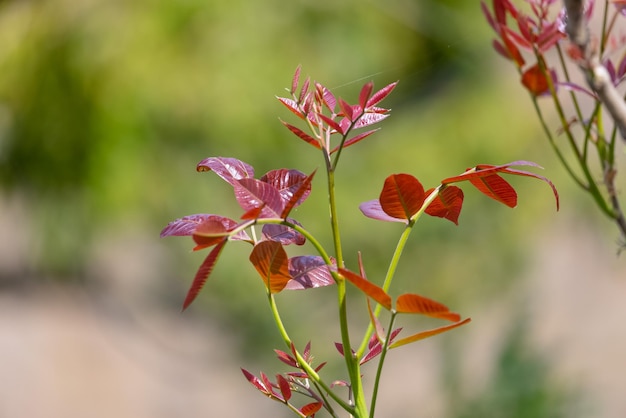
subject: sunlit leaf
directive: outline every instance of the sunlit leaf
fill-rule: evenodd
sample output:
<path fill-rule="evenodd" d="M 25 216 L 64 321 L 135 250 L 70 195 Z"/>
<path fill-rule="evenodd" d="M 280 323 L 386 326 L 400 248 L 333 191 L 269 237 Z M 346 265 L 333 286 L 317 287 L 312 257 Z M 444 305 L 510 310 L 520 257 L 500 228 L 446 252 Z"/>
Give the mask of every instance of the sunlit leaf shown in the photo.
<path fill-rule="evenodd" d="M 384 340 L 385 336 L 383 327 L 378 318 L 374 315 L 369 298 L 367 298 L 367 302 L 368 314 L 370 319 L 370 323 L 371 323 L 375 331 L 372 338 L 376 338 L 381 344 Z"/>
<path fill-rule="evenodd" d="M 374 93 L 368 101 L 367 100 L 366 108 L 371 108 L 379 103 L 391 93 L 398 83 L 398 81 L 391 83 Z"/>
<path fill-rule="evenodd" d="M 239 160 L 234 158 L 218 157 L 210 157 L 203 160 L 198 164 L 196 169 L 200 172 L 213 171 L 220 177 L 229 183 L 232 184 L 236 183 L 239 179 L 254 178 L 254 170 L 252 166 Z"/>
<path fill-rule="evenodd" d="M 307 417 L 311 416 L 317 412 L 322 408 L 323 404 L 320 402 L 314 402 L 307 404 L 300 408 L 300 413 Z"/>
<path fill-rule="evenodd" d="M 298 102 L 302 103 L 306 101 L 305 98 L 306 98 L 309 91 L 310 83 L 310 77 L 307 77 L 303 83 L 300 93 L 299 92 Z M 305 112 L 308 112 L 307 108 L 306 110 L 305 108 Z"/>
<path fill-rule="evenodd" d="M 246 211 L 261 207 L 263 208 L 259 217 L 266 218 L 279 218 L 284 208 L 284 203 L 279 191 L 272 185 L 260 180 L 254 179 L 243 179 L 233 184 L 236 199 L 240 206 Z"/>
<path fill-rule="evenodd" d="M 308 176 L 297 170 L 280 169 L 271 171 L 259 179 L 272 185 L 278 190 L 284 202 L 284 207 L 280 218 L 285 218 L 293 208 L 301 204 L 307 199 L 311 192 L 311 183 L 316 173 L 316 169 Z"/>
<path fill-rule="evenodd" d="M 279 242 L 283 245 L 291 245 L 289 244 L 303 245 L 306 241 L 305 237 L 298 232 L 287 226 L 278 224 L 265 224 L 262 229 L 263 239 Z M 294 220 L 289 220 L 292 222 L 297 222 Z"/>
<path fill-rule="evenodd" d="M 420 332 L 405 338 L 399 340 L 390 345 L 390 348 L 395 348 L 411 343 L 443 333 L 463 325 L 471 321 L 470 317 L 464 320 L 448 325 L 440 327 L 426 331 Z"/>
<path fill-rule="evenodd" d="M 406 220 L 392 217 L 388 215 L 384 212 L 378 199 L 360 203 L 359 208 L 364 215 L 372 219 L 390 222 L 397 222 L 406 223 Z"/>
<path fill-rule="evenodd" d="M 327 116 L 321 113 L 318 113 L 317 116 L 319 116 L 322 121 L 324 122 L 338 133 L 343 134 L 344 132 L 343 128 L 341 127 L 339 123 Z"/>
<path fill-rule="evenodd" d="M 285 126 L 293 133 L 297 136 L 302 139 L 306 142 L 310 144 L 319 149 L 321 149 L 321 146 L 318 140 L 295 126 L 281 120 L 281 123 Z"/>
<path fill-rule="evenodd" d="M 382 353 L 382 340 L 378 340 L 375 335 L 370 341 L 368 353 L 361 359 L 360 364 L 362 365 L 368 362 L 377 356 Z M 396 337 L 402 330 L 402 328 L 398 328 L 393 330 L 390 336 L 390 345 L 392 344 Z"/>
<path fill-rule="evenodd" d="M 197 272 L 183 304 L 183 311 L 193 302 L 205 284 L 215 265 L 219 256 L 227 241 L 226 239 L 222 239 L 213 249 L 202 263 Z"/>
<path fill-rule="evenodd" d="M 275 391 L 274 390 L 274 386 L 267 375 L 263 372 L 260 372 L 260 376 L 263 383 L 272 396 L 277 398 L 278 397 Z"/>
<path fill-rule="evenodd" d="M 492 174 L 477 178 L 473 178 L 469 180 L 471 184 L 475 186 L 480 191 L 487 196 L 512 208 L 517 206 L 517 194 L 514 188 L 498 174 Z"/>
<path fill-rule="evenodd" d="M 343 117 L 344 115 L 349 121 L 353 121 L 353 107 L 343 100 L 343 99 L 339 98 L 338 100 Z"/>
<path fill-rule="evenodd" d="M 290 92 L 292 95 L 296 93 L 299 84 L 299 80 L 301 71 L 301 67 L 302 66 L 298 65 L 294 73 L 294 75 L 292 79 L 292 83 Z"/>
<path fill-rule="evenodd" d="M 354 129 L 356 129 L 375 124 L 387 118 L 390 114 L 372 113 L 364 113 L 358 120 L 354 125 Z"/>
<path fill-rule="evenodd" d="M 439 191 L 437 196 L 430 205 L 426 208 L 425 212 L 429 215 L 446 219 L 458 225 L 458 219 L 462 207 L 464 196 L 462 190 L 455 186 L 447 186 L 443 185 Z M 427 197 L 435 189 L 430 189 L 425 194 Z"/>
<path fill-rule="evenodd" d="M 284 289 L 284 288 L 291 278 L 289 271 L 287 255 L 281 244 L 273 241 L 262 241 L 255 246 L 250 256 L 250 260 L 261 276 L 267 288 L 273 293 L 277 293 Z"/>
<path fill-rule="evenodd" d="M 444 319 L 455 322 L 460 320 L 460 315 L 450 311 L 448 307 L 436 301 L 416 294 L 401 294 L 396 301 L 396 311 L 399 313 L 403 313 L 420 314 L 435 318 Z"/>
<path fill-rule="evenodd" d="M 292 395 L 292 393 L 291 388 L 289 382 L 282 375 L 278 374 L 276 376 L 277 383 L 284 400 L 288 402 Z"/>
<path fill-rule="evenodd" d="M 384 186 L 379 198 L 380 203 L 383 210 L 386 214 L 394 218 L 403 219 L 407 220 L 420 210 L 425 198 L 424 188 L 416 178 L 408 174 L 394 174 L 387 177 L 385 181 Z"/>
<path fill-rule="evenodd" d="M 328 267 L 320 256 L 297 256 L 289 259 L 289 271 L 291 279 L 284 288 L 287 290 L 298 290 L 321 287 L 335 284 L 335 282 Z"/>
<path fill-rule="evenodd" d="M 340 268 L 338 271 L 343 277 L 354 285 L 378 303 L 388 310 L 391 310 L 391 298 L 383 289 L 362 277 L 346 269 Z"/>
<path fill-rule="evenodd" d="M 335 112 L 336 103 L 336 99 L 332 92 L 327 88 L 323 86 L 323 102 L 330 111 L 330 112 L 334 114 Z"/>
<path fill-rule="evenodd" d="M 231 219 L 219 215 L 207 214 L 196 214 L 194 215 L 189 215 L 171 222 L 162 230 L 160 235 L 161 237 L 170 236 L 189 236 L 193 234 L 198 226 L 204 222 L 209 220 L 221 222 L 227 230 L 229 230 L 237 226 L 237 222 Z M 244 231 L 243 234 L 232 238 L 233 239 L 250 239 Z"/>

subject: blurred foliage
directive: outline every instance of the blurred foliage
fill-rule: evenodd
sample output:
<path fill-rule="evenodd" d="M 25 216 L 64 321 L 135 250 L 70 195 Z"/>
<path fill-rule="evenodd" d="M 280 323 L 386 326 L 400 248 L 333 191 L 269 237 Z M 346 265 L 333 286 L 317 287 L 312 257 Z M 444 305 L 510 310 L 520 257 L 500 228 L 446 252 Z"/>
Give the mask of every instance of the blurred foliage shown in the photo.
<path fill-rule="evenodd" d="M 195 163 L 208 156 L 233 156 L 254 165 L 259 175 L 272 168 L 295 167 L 308 173 L 322 164 L 309 148 L 287 132 L 277 119 L 292 117 L 275 99 L 288 84 L 296 65 L 330 87 L 338 95 L 353 101 L 363 82 L 373 79 L 378 87 L 399 79 L 400 85 L 386 103 L 395 109 L 379 134 L 349 150 L 338 173 L 341 219 L 348 263 L 355 264 L 357 250 L 363 252 L 370 279 L 382 276 L 399 232 L 398 227 L 362 218 L 357 203 L 375 198 L 386 175 L 396 171 L 415 174 L 427 188 L 478 163 L 502 163 L 523 158 L 550 165 L 534 142 L 538 126 L 527 121 L 531 105 L 515 106 L 515 97 L 526 98 L 509 79 L 497 78 L 498 62 L 489 45 L 490 33 L 476 2 L 391 0 L 387 2 L 314 0 L 217 1 L 121 0 L 0 1 L 0 179 L 2 198 L 23 197 L 32 221 L 27 271 L 62 281 L 89 281 L 89 263 L 99 250 L 99 236 L 112 231 L 134 231 L 154 237 L 169 220 L 191 213 L 238 213 L 229 187 L 209 174 L 195 174 Z M 515 180 L 522 208 L 515 213 L 468 190 L 459 228 L 439 219 L 426 219 L 416 230 L 400 268 L 397 290 L 424 293 L 460 308 L 494 294 L 514 280 L 523 266 L 530 225 L 537 226 L 537 219 L 554 217 L 550 191 L 540 184 Z M 188 313 L 212 317 L 229 332 L 241 335 L 241 350 L 254 357 L 267 358 L 277 335 L 261 297 L 261 282 L 232 246 L 228 247 L 198 303 Z M 334 315 L 335 297 L 323 289 L 304 294 L 280 295 L 279 302 L 289 313 L 287 322 L 300 342 L 316 338 L 308 328 L 334 333 L 323 325 Z M 203 255 L 189 253 L 192 241 L 172 240 L 162 245 L 175 254 L 153 283 L 160 302 L 176 311 Z M 324 181 L 319 175 L 314 184 L 314 194 L 297 216 L 330 245 Z M 356 320 L 367 320 L 361 302 L 351 305 Z M 313 344 L 326 354 L 335 349 Z M 170 283 L 180 277 L 175 290 Z M 543 173 L 554 179 L 555 171 Z"/>

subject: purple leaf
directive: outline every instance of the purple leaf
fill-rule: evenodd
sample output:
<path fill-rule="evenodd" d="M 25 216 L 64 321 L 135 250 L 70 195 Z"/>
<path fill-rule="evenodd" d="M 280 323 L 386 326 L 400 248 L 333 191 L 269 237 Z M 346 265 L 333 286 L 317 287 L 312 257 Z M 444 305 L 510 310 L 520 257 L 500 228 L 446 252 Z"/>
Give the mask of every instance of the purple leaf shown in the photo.
<path fill-rule="evenodd" d="M 297 245 L 303 245 L 306 241 L 305 237 L 298 232 L 284 225 L 276 224 L 265 224 L 262 229 L 263 238 L 266 240 L 276 241 L 284 245 L 296 244 Z M 297 223 L 294 219 L 289 219 L 290 222 Z"/>
<path fill-rule="evenodd" d="M 252 166 L 239 160 L 234 158 L 216 157 L 210 157 L 203 160 L 198 164 L 196 169 L 200 172 L 213 171 L 220 177 L 232 185 L 234 185 L 238 180 L 246 178 L 254 178 L 254 170 Z"/>
<path fill-rule="evenodd" d="M 279 218 L 284 206 L 282 198 L 278 190 L 270 184 L 257 179 L 245 178 L 233 184 L 235 193 L 235 197 L 240 206 L 247 211 L 263 207 L 258 217 L 263 218 Z"/>
<path fill-rule="evenodd" d="M 384 212 L 378 199 L 369 201 L 359 204 L 359 208 L 364 215 L 369 218 L 384 221 L 391 222 L 395 222 L 406 223 L 406 220 L 392 217 L 388 215 Z"/>
<path fill-rule="evenodd" d="M 327 266 L 322 258 L 318 256 L 297 256 L 289 259 L 289 271 L 292 278 L 287 284 L 285 290 L 298 290 L 321 287 L 331 285 L 335 283 L 333 278 Z"/>
<path fill-rule="evenodd" d="M 294 194 L 299 191 L 300 187 L 307 182 L 308 175 L 294 169 L 279 169 L 270 171 L 260 178 L 260 181 L 264 182 L 274 187 L 280 194 L 284 202 L 289 202 Z M 310 194 L 311 189 L 309 184 L 308 188 L 299 192 L 303 194 L 295 203 L 294 207 L 300 205 Z"/>

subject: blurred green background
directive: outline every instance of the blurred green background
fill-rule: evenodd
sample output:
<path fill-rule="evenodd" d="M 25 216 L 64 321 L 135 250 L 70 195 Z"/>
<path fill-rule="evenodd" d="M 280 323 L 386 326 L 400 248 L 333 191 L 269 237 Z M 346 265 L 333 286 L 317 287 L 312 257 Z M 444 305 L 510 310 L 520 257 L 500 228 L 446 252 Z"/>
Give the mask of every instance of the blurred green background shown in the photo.
<path fill-rule="evenodd" d="M 0 219 L 2 230 L 0 285 L 6 314 L 33 320 L 22 325 L 7 319 L 5 353 L 4 377 L 40 380 L 36 388 L 50 398 L 24 416 L 79 416 L 89 406 L 103 404 L 95 416 L 110 416 L 109 406 L 120 416 L 242 416 L 253 407 L 260 416 L 288 416 L 278 405 L 266 402 L 238 375 L 238 364 L 252 371 L 280 369 L 271 349 L 281 348 L 254 269 L 247 264 L 248 246 L 229 245 L 200 298 L 183 316 L 179 312 L 184 293 L 204 255 L 191 253 L 191 239 L 158 240 L 159 230 L 174 218 L 196 213 L 239 214 L 230 187 L 213 175 L 195 173 L 195 163 L 208 156 L 233 156 L 254 165 L 259 176 L 272 168 L 323 169 L 321 156 L 286 130 L 277 119 L 294 120 L 275 98 L 289 85 L 296 66 L 349 101 L 355 101 L 362 84 L 372 79 L 378 88 L 400 79 L 398 87 L 383 104 L 394 109 L 380 132 L 345 153 L 337 176 L 347 262 L 354 268 L 357 251 L 362 251 L 370 279 L 382 277 L 401 228 L 363 218 L 357 204 L 376 197 L 388 173 L 407 172 L 417 176 L 427 189 L 477 163 L 499 164 L 520 159 L 537 161 L 560 189 L 565 214 L 557 215 L 549 188 L 539 182 L 512 178 L 520 196 L 520 207 L 512 211 L 465 187 L 466 199 L 459 227 L 438 219 L 424 219 L 415 231 L 399 269 L 395 292 L 418 292 L 444 302 L 479 324 L 402 350 L 406 359 L 383 385 L 381 417 L 571 417 L 582 412 L 580 388 L 552 370 L 550 352 L 533 340 L 533 288 L 523 278 L 546 270 L 536 266 L 556 230 L 569 232 L 567 243 L 580 233 L 611 253 L 611 229 L 568 182 L 540 132 L 530 104 L 513 71 L 490 47 L 491 34 L 476 2 L 438 1 L 243 1 L 157 0 L 11 1 L 0 1 Z M 63 371 L 47 380 L 22 371 L 35 360 L 67 371 L 76 366 L 84 371 L 106 358 L 97 345 L 87 349 L 91 360 L 62 363 L 42 338 L 40 350 L 30 346 L 27 335 L 85 335 L 77 319 L 87 315 L 106 341 L 134 365 L 117 373 L 94 370 L 90 379 L 114 382 L 84 407 L 78 397 L 83 391 L 65 383 L 81 375 Z M 334 323 L 335 295 L 332 288 L 279 296 L 288 327 L 300 345 L 311 339 L 318 362 L 329 360 L 331 378 L 344 378 L 332 342 L 339 339 Z M 323 175 L 317 175 L 312 196 L 297 212 L 297 219 L 330 245 Z M 463 369 L 475 361 L 464 348 L 487 333 L 493 337 L 479 386 Z M 148 369 L 147 388 L 119 387 L 115 382 L 135 379 L 136 369 Z M 357 330 L 367 322 L 363 302 L 356 292 L 351 307 Z M 501 304 L 503 323 L 480 325 L 480 318 Z M 419 358 L 430 360 L 424 371 L 428 385 L 409 383 L 425 369 Z M 25 397 L 27 382 L 0 396 Z M 145 363 L 156 346 L 163 350 L 161 360 Z M 61 352 L 82 351 L 70 342 Z M 61 387 L 57 401 L 48 384 Z M 222 347 L 209 355 L 204 347 Z M 230 364 L 217 371 L 215 362 Z M 205 403 L 206 391 L 215 397 Z"/>

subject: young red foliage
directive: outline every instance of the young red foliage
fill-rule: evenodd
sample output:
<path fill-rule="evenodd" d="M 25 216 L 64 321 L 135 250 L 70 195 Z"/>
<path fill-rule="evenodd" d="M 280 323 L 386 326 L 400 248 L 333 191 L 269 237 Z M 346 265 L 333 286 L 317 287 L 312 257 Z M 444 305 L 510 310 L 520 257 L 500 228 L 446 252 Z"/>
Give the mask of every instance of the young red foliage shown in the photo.
<path fill-rule="evenodd" d="M 315 288 L 333 285 L 335 282 L 328 267 L 320 256 L 299 256 L 293 257 L 288 260 L 289 268 L 289 272 L 291 279 L 285 287 L 285 290 L 295 290 Z"/>
<path fill-rule="evenodd" d="M 383 211 L 388 215 L 394 218 L 408 220 L 421 209 L 425 198 L 424 188 L 416 178 L 407 174 L 395 174 L 387 177 L 380 195 L 379 200 Z"/>
<path fill-rule="evenodd" d="M 427 207 L 425 211 L 428 215 L 447 219 L 457 225 L 464 198 L 463 191 L 459 188 L 455 186 L 447 186 L 443 185 L 440 189 L 437 196 L 433 202 Z M 432 188 L 425 193 L 427 197 L 435 190 Z"/>
<path fill-rule="evenodd" d="M 280 391 L 284 400 L 285 401 L 289 401 L 292 395 L 292 393 L 290 385 L 288 381 L 282 375 L 278 374 L 276 376 L 277 383 Z"/>
<path fill-rule="evenodd" d="M 262 241 L 255 246 L 250 256 L 250 260 L 261 276 L 268 290 L 272 293 L 277 293 L 282 291 L 291 278 L 288 266 L 288 257 L 281 244 L 274 241 Z"/>
<path fill-rule="evenodd" d="M 184 301 L 182 311 L 186 310 L 189 305 L 193 302 L 203 287 L 212 271 L 223 248 L 228 241 L 224 237 L 213 249 L 205 259 L 198 270 L 195 276 L 191 286 Z"/>
<path fill-rule="evenodd" d="M 468 323 L 472 320 L 469 317 L 463 320 L 452 324 L 421 332 L 412 335 L 399 340 L 391 344 L 389 348 L 395 348 L 427 338 L 446 332 L 463 325 Z"/>
<path fill-rule="evenodd" d="M 422 314 L 430 317 L 449 320 L 450 321 L 455 322 L 460 320 L 460 315 L 456 313 L 451 312 L 447 306 L 428 298 L 415 294 L 401 294 L 396 301 L 396 311 L 399 313 L 403 313 Z"/>
<path fill-rule="evenodd" d="M 343 277 L 354 285 L 382 306 L 388 310 L 391 310 L 391 298 L 383 289 L 364 278 L 346 269 L 341 268 L 337 270 Z"/>
<path fill-rule="evenodd" d="M 299 409 L 300 413 L 307 417 L 311 417 L 312 416 L 322 408 L 323 404 L 320 402 L 314 402 L 303 406 L 300 410 Z"/>
<path fill-rule="evenodd" d="M 198 163 L 196 168 L 198 172 L 214 171 L 217 175 L 229 183 L 234 185 L 238 180 L 246 178 L 254 178 L 254 171 L 253 167 L 235 158 L 215 157 L 209 157 Z"/>
<path fill-rule="evenodd" d="M 260 379 L 245 369 L 241 368 L 241 370 L 247 380 L 261 392 L 267 396 L 271 396 L 271 392 L 270 391 Z"/>
<path fill-rule="evenodd" d="M 295 126 L 281 120 L 281 123 L 289 129 L 293 133 L 300 138 L 311 145 L 312 145 L 318 149 L 321 149 L 321 145 L 319 140 L 311 136 L 305 132 Z"/>
<path fill-rule="evenodd" d="M 218 219 L 212 217 L 207 219 L 196 227 L 192 235 L 194 242 L 198 245 L 192 250 L 197 251 L 215 245 L 229 236 L 229 230 L 235 227 L 237 224 L 233 221 L 227 218 Z"/>
<path fill-rule="evenodd" d="M 496 174 L 492 174 L 476 178 L 469 179 L 470 183 L 476 187 L 480 191 L 487 196 L 512 208 L 517 207 L 517 194 L 514 188 L 500 176 Z"/>
<path fill-rule="evenodd" d="M 257 217 L 264 218 L 280 218 L 284 208 L 284 201 L 279 191 L 273 186 L 263 181 L 251 178 L 246 178 L 238 181 L 233 184 L 236 199 L 239 204 L 246 212 L 255 209 L 262 208 Z"/>

